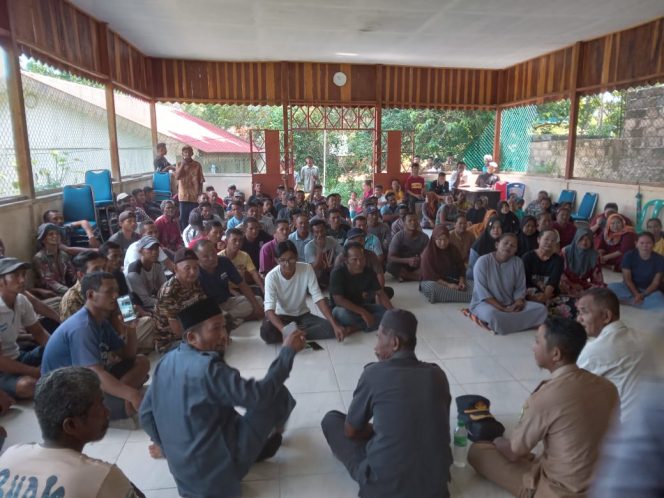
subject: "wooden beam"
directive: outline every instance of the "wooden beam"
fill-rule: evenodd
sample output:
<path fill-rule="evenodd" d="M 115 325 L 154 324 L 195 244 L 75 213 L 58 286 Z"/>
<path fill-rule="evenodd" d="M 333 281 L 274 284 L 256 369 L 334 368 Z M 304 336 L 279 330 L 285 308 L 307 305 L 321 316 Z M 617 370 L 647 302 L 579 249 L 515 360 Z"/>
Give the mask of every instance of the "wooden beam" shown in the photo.
<path fill-rule="evenodd" d="M 289 91 L 288 68 L 288 62 L 281 62 L 281 85 L 280 92 L 282 108 L 283 138 L 283 159 L 285 167 L 284 186 L 289 189 L 288 179 L 291 172 L 294 174 L 295 165 L 291 171 L 290 165 L 290 134 L 288 118 L 289 116 Z"/>
<path fill-rule="evenodd" d="M 151 137 L 153 150 L 153 154 L 156 153 L 156 147 L 159 140 L 158 137 L 158 126 L 157 119 L 156 106 L 155 101 L 151 100 L 149 103 L 150 120 L 151 128 Z"/>
<path fill-rule="evenodd" d="M 18 180 L 20 194 L 30 199 L 35 199 L 35 192 L 27 124 L 18 49 L 12 26 L 11 3 L 5 4 L 7 8 L 7 15 L 10 27 L 11 38 L 3 37 L 0 41 L 5 52 L 5 60 L 6 76 L 10 114 L 11 119 Z"/>
<path fill-rule="evenodd" d="M 113 83 L 107 82 L 105 86 L 106 98 L 106 103 L 110 151 L 112 176 L 114 180 L 120 182 L 122 178 L 120 166 L 117 135 L 116 115 L 114 101 L 114 94 Z"/>
<path fill-rule="evenodd" d="M 570 180 L 572 177 L 573 179 L 577 128 L 578 120 L 578 114 L 580 95 L 578 91 L 578 80 L 582 62 L 581 51 L 581 42 L 577 42 L 573 47 L 572 56 L 572 63 L 570 79 L 570 90 L 569 94 L 570 104 L 569 129 L 564 178 Z"/>
<path fill-rule="evenodd" d="M 500 138 L 501 132 L 502 112 L 502 108 L 503 107 L 499 106 L 496 108 L 496 112 L 494 128 L 494 136 L 493 153 L 492 153 L 494 161 L 500 164 Z"/>
<path fill-rule="evenodd" d="M 382 64 L 377 66 L 376 87 L 375 92 L 376 96 L 375 115 L 374 138 L 374 143 L 373 152 L 374 156 L 373 161 L 373 174 L 380 173 L 382 167 L 381 163 L 382 155 L 382 104 L 383 100 L 382 96 L 383 92 L 383 81 L 384 73 Z"/>

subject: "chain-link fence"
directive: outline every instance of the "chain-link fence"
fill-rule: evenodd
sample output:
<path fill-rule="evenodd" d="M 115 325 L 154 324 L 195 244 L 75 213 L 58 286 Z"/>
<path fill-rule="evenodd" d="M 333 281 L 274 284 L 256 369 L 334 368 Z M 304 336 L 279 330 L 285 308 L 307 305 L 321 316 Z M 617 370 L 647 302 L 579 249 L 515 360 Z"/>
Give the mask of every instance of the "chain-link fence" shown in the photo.
<path fill-rule="evenodd" d="M 664 84 L 584 96 L 580 102 L 575 155 L 574 177 L 584 178 L 645 183 L 664 183 Z"/>
<path fill-rule="evenodd" d="M 481 168 L 483 164 L 483 155 L 492 153 L 495 116 L 495 111 L 467 111 L 432 109 L 385 109 L 382 114 L 382 130 L 402 130 L 402 172 L 409 172 L 413 156 L 419 155 L 426 168 L 437 167 L 451 155 L 457 160 L 464 160 L 470 168 Z M 385 170 L 384 155 L 381 159 L 381 168 Z M 383 152 L 386 147 L 385 135 L 383 137 Z"/>
<path fill-rule="evenodd" d="M 67 72 L 53 69 L 33 61 L 21 72 L 34 182 L 36 191 L 52 190 L 70 184 L 83 183 L 86 170 L 111 168 L 105 89 L 100 84 L 80 78 Z"/>
<path fill-rule="evenodd" d="M 509 171 L 554 176 L 560 176 L 564 175 L 569 129 L 569 121 L 570 103 L 569 98 L 538 105 L 529 105 L 510 108 L 502 110 L 500 137 L 500 156 L 499 166 L 502 171 Z"/>
<path fill-rule="evenodd" d="M 19 189 L 14 142 L 7 84 L 5 64 L 7 63 L 7 54 L 0 46 L 0 198 L 15 196 L 19 194 Z"/>
<path fill-rule="evenodd" d="M 114 89 L 114 97 L 116 117 L 116 126 L 121 176 L 135 175 L 149 172 L 153 170 L 153 157 L 150 112 L 150 107 L 147 101 L 126 94 Z"/>

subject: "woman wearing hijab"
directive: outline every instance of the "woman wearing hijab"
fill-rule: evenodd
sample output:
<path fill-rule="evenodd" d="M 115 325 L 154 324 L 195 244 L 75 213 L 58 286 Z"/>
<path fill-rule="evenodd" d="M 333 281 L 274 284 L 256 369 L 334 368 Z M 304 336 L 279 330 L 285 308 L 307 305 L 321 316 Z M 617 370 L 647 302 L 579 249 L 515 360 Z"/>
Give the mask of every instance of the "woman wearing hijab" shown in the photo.
<path fill-rule="evenodd" d="M 517 255 L 520 257 L 526 253 L 537 248 L 538 244 L 537 240 L 538 236 L 537 225 L 537 220 L 534 216 L 526 215 L 521 219 L 520 229 L 518 235 L 518 248 Z"/>
<path fill-rule="evenodd" d="M 560 289 L 562 293 L 578 299 L 583 292 L 594 287 L 605 287 L 599 254 L 593 246 L 593 232 L 587 227 L 578 228 L 571 244 L 567 246 L 563 249 L 562 254 L 564 261 L 564 268 L 563 275 L 560 282 Z"/>
<path fill-rule="evenodd" d="M 438 209 L 438 198 L 435 192 L 430 191 L 426 193 L 424 205 L 423 203 L 422 208 L 422 215 L 421 224 L 422 228 L 434 228 L 436 221 L 436 216 Z"/>
<path fill-rule="evenodd" d="M 469 280 L 473 280 L 473 267 L 478 258 L 482 256 L 490 253 L 496 250 L 496 243 L 502 234 L 502 226 L 498 217 L 494 215 L 488 222 L 484 231 L 471 247 L 469 258 L 468 267 L 466 273 L 466 278 Z"/>
<path fill-rule="evenodd" d="M 437 225 L 434 229 L 431 237 L 422 255 L 420 271 L 422 278 L 419 288 L 421 293 L 425 295 L 430 303 L 451 302 L 469 302 L 472 295 L 472 289 L 469 289 L 466 283 L 464 274 L 465 270 L 463 259 L 456 248 L 450 244 L 450 237 L 449 230 L 443 225 Z"/>
<path fill-rule="evenodd" d="M 601 264 L 612 266 L 614 271 L 619 272 L 621 271 L 623 256 L 629 251 L 634 249 L 636 245 L 636 235 L 634 229 L 626 223 L 625 219 L 619 213 L 614 213 L 609 216 L 601 236 L 597 242 L 597 249 L 599 253 Z"/>
<path fill-rule="evenodd" d="M 472 225 L 469 229 L 475 236 L 477 239 L 484 232 L 488 224 L 489 220 L 497 215 L 496 209 L 488 209 L 485 214 L 482 223 Z"/>
<path fill-rule="evenodd" d="M 501 222 L 502 227 L 504 233 L 518 233 L 520 229 L 520 224 L 519 220 L 515 214 L 510 210 L 509 204 L 505 201 L 500 201 L 498 205 L 498 216 Z"/>

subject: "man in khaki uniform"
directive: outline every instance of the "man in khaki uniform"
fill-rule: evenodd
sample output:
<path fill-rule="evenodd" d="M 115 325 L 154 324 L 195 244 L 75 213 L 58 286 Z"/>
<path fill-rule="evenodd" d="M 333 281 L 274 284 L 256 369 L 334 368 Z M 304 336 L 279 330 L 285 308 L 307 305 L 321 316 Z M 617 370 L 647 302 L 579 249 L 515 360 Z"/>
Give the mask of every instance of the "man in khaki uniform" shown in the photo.
<path fill-rule="evenodd" d="M 619 399 L 617 390 L 611 382 L 577 367 L 576 361 L 586 342 L 586 333 L 581 325 L 569 319 L 550 317 L 539 328 L 533 350 L 538 367 L 551 371 L 551 379 L 541 383 L 524 404 L 521 418 L 510 439 L 500 437 L 491 442 L 479 442 L 472 445 L 467 459 L 479 474 L 496 483 L 518 497 L 565 498 L 585 496 L 590 484 L 602 440 L 613 418 L 619 411 Z M 530 453 L 541 440 L 543 444 L 542 456 L 536 457 Z"/>

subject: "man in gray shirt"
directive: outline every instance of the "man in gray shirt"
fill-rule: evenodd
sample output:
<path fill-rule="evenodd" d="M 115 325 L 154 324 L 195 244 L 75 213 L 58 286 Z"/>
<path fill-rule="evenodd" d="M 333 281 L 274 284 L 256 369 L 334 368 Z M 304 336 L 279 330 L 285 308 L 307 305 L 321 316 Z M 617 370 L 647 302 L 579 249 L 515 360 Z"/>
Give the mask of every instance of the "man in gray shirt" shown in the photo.
<path fill-rule="evenodd" d="M 337 411 L 329 411 L 322 420 L 322 429 L 334 455 L 346 466 L 352 478 L 360 484 L 360 495 L 364 498 L 379 498 L 411 496 L 421 498 L 446 498 L 450 496 L 447 486 L 451 461 L 449 416 L 451 399 L 448 381 L 445 374 L 438 365 L 420 362 L 415 355 L 417 319 L 410 311 L 394 309 L 386 312 L 379 327 L 375 351 L 379 361 L 366 366 L 360 378 L 347 415 Z"/>
<path fill-rule="evenodd" d="M 330 275 L 336 259 L 342 252 L 341 247 L 336 239 L 327 235 L 326 222 L 321 219 L 311 221 L 311 230 L 313 234 L 313 239 L 306 244 L 304 250 L 305 261 L 313 266 L 319 286 L 324 288 L 329 285 Z"/>
<path fill-rule="evenodd" d="M 156 307 L 157 301 L 157 296 L 160 288 L 166 281 L 164 269 L 158 260 L 160 245 L 159 241 L 152 237 L 148 236 L 141 239 L 137 242 L 137 248 L 140 255 L 139 259 L 133 262 L 129 265 L 126 279 L 132 294 L 132 301 L 146 310 L 151 311 Z"/>
<path fill-rule="evenodd" d="M 429 237 L 421 231 L 417 215 L 413 213 L 408 213 L 404 218 L 404 229 L 394 235 L 390 243 L 386 267 L 387 271 L 400 281 L 420 281 L 420 256 L 428 244 Z"/>

